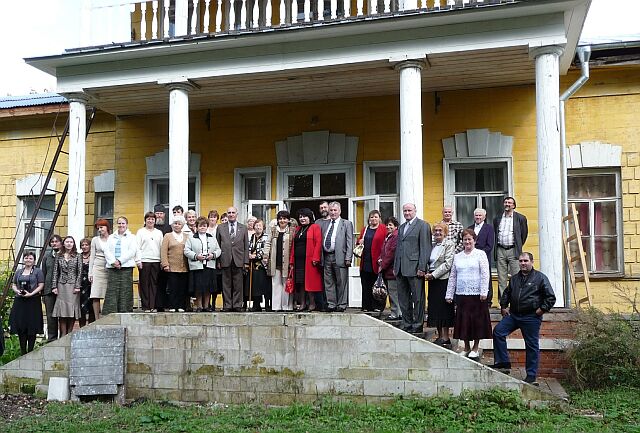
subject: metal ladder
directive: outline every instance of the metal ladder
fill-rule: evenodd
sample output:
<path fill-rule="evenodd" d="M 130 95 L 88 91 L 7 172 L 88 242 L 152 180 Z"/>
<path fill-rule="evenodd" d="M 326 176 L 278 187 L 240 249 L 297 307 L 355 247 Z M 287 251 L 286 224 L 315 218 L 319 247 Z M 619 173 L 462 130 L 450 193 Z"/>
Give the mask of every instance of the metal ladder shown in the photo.
<path fill-rule="evenodd" d="M 65 147 L 66 140 L 69 130 L 70 117 L 69 117 L 62 133 L 58 138 L 58 144 L 50 166 L 39 195 L 37 197 L 34 210 L 23 234 L 20 246 L 16 251 L 16 245 L 20 228 L 23 222 L 21 217 L 16 229 L 16 233 L 9 249 L 9 263 L 13 263 L 9 271 L 5 285 L 0 294 L 0 315 L 3 310 L 15 273 L 22 262 L 23 255 L 27 250 L 36 252 L 37 261 L 36 266 L 40 267 L 51 237 L 55 231 L 56 223 L 67 195 L 70 174 L 59 167 L 61 155 L 69 155 Z M 45 211 L 53 214 L 50 226 L 46 228 L 35 224 Z M 38 231 L 44 232 L 44 241 L 42 245 L 29 244 L 29 239 Z M 43 202 L 46 196 L 54 194 L 58 200 L 53 209 L 43 207 Z M 50 188 L 49 184 L 55 173 L 60 183 L 64 182 L 64 188 L 60 190 Z M 86 133 L 88 135 L 92 123 L 96 114 L 96 109 L 94 107 L 87 118 Z"/>
<path fill-rule="evenodd" d="M 562 232 L 565 255 L 570 276 L 571 289 L 576 307 L 581 307 L 583 303 L 587 303 L 589 307 L 593 307 L 593 300 L 590 289 L 590 285 L 589 274 L 585 258 L 586 254 L 583 247 L 582 240 L 582 233 L 579 226 L 578 215 L 575 204 L 571 202 L 569 215 L 562 218 L 563 230 Z M 580 297 L 578 293 L 577 282 L 579 277 L 583 281 L 586 294 L 586 297 Z M 572 241 L 576 243 L 577 255 L 572 255 L 571 250 Z M 579 272 L 583 273 L 581 278 L 576 275 L 576 265 L 579 263 L 581 267 Z"/>

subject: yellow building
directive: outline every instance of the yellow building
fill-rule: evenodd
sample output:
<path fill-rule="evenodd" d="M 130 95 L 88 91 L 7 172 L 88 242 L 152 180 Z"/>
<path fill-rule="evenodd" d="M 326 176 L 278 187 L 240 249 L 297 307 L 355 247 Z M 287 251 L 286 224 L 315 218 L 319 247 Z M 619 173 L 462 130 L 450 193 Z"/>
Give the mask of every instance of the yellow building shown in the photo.
<path fill-rule="evenodd" d="M 3 233 L 0 248 L 6 257 L 20 216 L 28 216 L 28 197 L 43 187 L 35 179 L 48 155 L 51 125 L 61 132 L 68 114 L 71 118 L 71 156 L 69 196 L 56 230 L 80 236 L 93 235 L 92 224 L 96 217 L 126 215 L 132 228 L 142 224 L 142 215 L 157 203 L 188 206 L 202 214 L 236 205 L 242 218 L 250 214 L 268 218 L 281 206 L 294 210 L 306 205 L 315 209 L 322 199 L 341 200 L 345 215 L 361 228 L 363 210 L 379 207 L 384 215 L 401 214 L 401 204 L 414 201 L 426 221 L 439 221 L 443 204 L 452 204 L 457 219 L 469 226 L 474 207 L 486 207 L 490 219 L 501 211 L 502 197 L 512 194 L 518 201 L 518 210 L 530 220 L 527 246 L 560 295 L 564 280 L 561 234 L 562 186 L 560 94 L 580 77 L 580 61 L 574 61 L 578 38 L 589 1 L 558 0 L 547 2 L 457 2 L 453 8 L 436 8 L 441 2 L 427 2 L 424 8 L 380 3 L 396 9 L 384 14 L 354 0 L 351 13 L 332 19 L 330 11 L 320 20 L 316 8 L 285 9 L 286 20 L 281 25 L 279 11 L 267 22 L 268 10 L 234 16 L 199 2 L 194 12 L 192 1 L 182 16 L 177 9 L 164 20 L 164 6 L 155 11 L 148 2 L 137 2 L 135 13 L 123 14 L 136 37 L 123 43 L 95 47 L 100 30 L 93 28 L 86 47 L 58 55 L 28 59 L 28 63 L 58 77 L 58 90 L 70 103 L 24 107 L 14 106 L 0 110 L 0 148 L 3 153 Z M 626 308 L 613 291 L 613 281 L 635 289 L 640 273 L 640 202 L 638 125 L 632 119 L 640 104 L 640 70 L 633 66 L 593 68 L 588 82 L 566 103 L 567 197 L 579 207 L 597 306 Z M 99 109 L 85 141 L 82 129 L 89 105 Z M 572 304 L 566 288 L 557 305 Z"/>

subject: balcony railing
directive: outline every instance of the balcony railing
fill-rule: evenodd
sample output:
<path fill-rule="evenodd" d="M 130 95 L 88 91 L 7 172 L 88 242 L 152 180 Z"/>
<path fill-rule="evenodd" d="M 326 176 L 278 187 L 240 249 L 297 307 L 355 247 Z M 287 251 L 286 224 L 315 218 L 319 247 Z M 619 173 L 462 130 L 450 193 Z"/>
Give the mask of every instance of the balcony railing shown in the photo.
<path fill-rule="evenodd" d="M 149 41 L 228 32 L 265 30 L 293 26 L 302 26 L 334 21 L 389 15 L 401 12 L 421 10 L 425 11 L 472 7 L 494 3 L 510 2 L 515 0 L 160 0 L 150 1 L 128 0 L 93 0 L 84 2 L 83 23 L 84 46 L 90 46 L 137 41 Z"/>

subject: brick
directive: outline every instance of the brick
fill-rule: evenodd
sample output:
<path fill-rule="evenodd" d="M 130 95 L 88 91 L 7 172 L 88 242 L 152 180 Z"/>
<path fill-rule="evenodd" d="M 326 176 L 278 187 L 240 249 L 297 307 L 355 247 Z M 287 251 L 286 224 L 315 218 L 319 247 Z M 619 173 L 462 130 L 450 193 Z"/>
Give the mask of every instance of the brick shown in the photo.
<path fill-rule="evenodd" d="M 640 166 L 640 153 L 636 152 L 628 152 L 626 153 L 625 153 L 627 161 L 626 165 L 630 167 Z"/>
<path fill-rule="evenodd" d="M 640 221 L 640 208 L 631 208 L 633 209 L 629 209 L 629 220 L 632 221 Z"/>

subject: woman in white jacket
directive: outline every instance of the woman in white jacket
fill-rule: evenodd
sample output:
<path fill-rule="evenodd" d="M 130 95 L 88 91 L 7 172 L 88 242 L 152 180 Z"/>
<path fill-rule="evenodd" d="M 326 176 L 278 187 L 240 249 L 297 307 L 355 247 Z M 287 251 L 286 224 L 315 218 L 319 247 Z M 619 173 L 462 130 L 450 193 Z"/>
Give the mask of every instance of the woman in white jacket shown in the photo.
<path fill-rule="evenodd" d="M 216 260 L 221 254 L 221 250 L 215 237 L 207 232 L 208 226 L 208 219 L 200 216 L 196 221 L 196 233 L 192 236 L 188 238 L 185 244 L 184 253 L 188 260 L 189 270 L 190 288 L 194 291 L 190 295 L 196 297 L 196 312 L 210 311 L 210 307 L 209 303 L 211 294 L 215 293 L 216 286 L 214 270 L 216 266 Z"/>
<path fill-rule="evenodd" d="M 136 265 L 137 254 L 138 248 L 135 236 L 127 229 L 128 221 L 126 217 L 120 216 L 117 220 L 117 231 L 110 235 L 107 244 L 105 252 L 106 266 L 108 270 L 108 284 L 103 307 L 103 314 L 126 312 L 133 312 L 133 269 Z"/>

